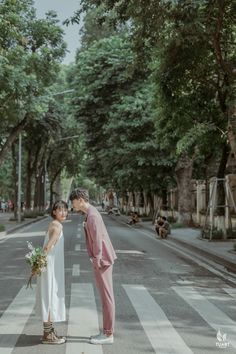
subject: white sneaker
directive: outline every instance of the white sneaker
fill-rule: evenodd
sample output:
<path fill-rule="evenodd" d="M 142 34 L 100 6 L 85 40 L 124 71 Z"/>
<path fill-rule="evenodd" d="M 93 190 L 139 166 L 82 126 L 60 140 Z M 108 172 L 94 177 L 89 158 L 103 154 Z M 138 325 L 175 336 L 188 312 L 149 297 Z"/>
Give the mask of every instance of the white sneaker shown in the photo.
<path fill-rule="evenodd" d="M 95 338 L 101 335 L 102 334 L 104 333 L 102 332 L 98 333 L 100 334 L 92 335 L 88 338 L 90 339 Z"/>
<path fill-rule="evenodd" d="M 90 337 L 90 343 L 93 344 L 113 344 L 114 340 L 114 336 L 112 335 L 108 336 L 102 333 L 99 334 L 95 336 Z"/>

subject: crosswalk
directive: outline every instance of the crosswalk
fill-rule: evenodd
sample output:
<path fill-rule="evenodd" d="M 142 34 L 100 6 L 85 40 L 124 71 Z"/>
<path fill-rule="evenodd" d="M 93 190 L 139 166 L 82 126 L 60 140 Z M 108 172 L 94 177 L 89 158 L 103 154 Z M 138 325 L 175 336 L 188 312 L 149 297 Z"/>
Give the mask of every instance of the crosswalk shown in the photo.
<path fill-rule="evenodd" d="M 124 288 L 132 304 L 136 311 L 140 321 L 149 340 L 153 348 L 156 353 L 165 353 L 172 354 L 179 353 L 192 354 L 192 352 L 184 342 L 181 337 L 173 327 L 164 312 L 161 308 L 155 301 L 144 286 L 138 285 L 123 285 Z"/>
<path fill-rule="evenodd" d="M 140 329 L 145 337 L 146 347 L 145 352 L 161 354 L 193 354 L 198 353 L 188 337 L 183 335 L 184 330 L 189 331 L 187 325 L 180 331 L 169 315 L 166 308 L 157 296 L 154 297 L 150 289 L 141 284 L 123 284 L 118 285 L 122 299 L 118 300 L 133 313 L 126 313 L 127 321 L 132 316 L 133 320 L 140 325 Z M 80 282 L 81 264 L 74 264 L 65 270 L 72 275 L 72 282 L 69 295 L 70 299 L 67 311 L 68 316 L 67 341 L 60 353 L 71 354 L 104 354 L 108 352 L 101 345 L 90 345 L 89 340 L 89 335 L 99 333 L 99 313 L 96 303 L 94 284 L 89 282 Z M 230 312 L 226 313 L 217 305 L 212 296 L 212 290 L 206 288 L 202 289 L 186 283 L 179 283 L 178 285 L 172 286 L 170 290 L 176 298 L 176 304 L 180 301 L 184 302 L 185 306 L 190 308 L 208 330 L 205 336 L 209 338 L 213 346 L 200 353 L 211 354 L 224 345 L 230 348 L 232 353 L 236 350 L 236 324 Z M 18 340 L 25 330 L 27 323 L 34 314 L 35 296 L 35 291 L 26 290 L 24 285 L 9 305 L 5 310 L 0 318 L 0 354 L 12 354 L 17 345 Z M 225 304 L 229 304 L 228 308 L 236 309 L 233 303 L 236 298 L 236 289 L 228 286 L 218 290 L 217 300 Z M 123 327 L 121 322 L 116 327 L 116 333 L 114 346 L 118 345 L 116 352 L 127 354 L 122 349 L 122 338 L 119 338 L 119 327 Z M 78 227 L 78 233 L 76 237 L 75 251 L 82 251 L 80 242 L 81 234 L 81 227 Z M 128 337 L 130 341 L 129 347 L 132 347 L 132 327 Z M 143 348 L 139 351 L 135 350 L 131 353 L 143 354 Z M 119 252 L 129 253 L 126 249 Z M 190 324 L 193 318 L 188 318 Z M 119 306 L 116 313 L 120 311 Z"/>
<path fill-rule="evenodd" d="M 194 308 L 205 321 L 213 328 L 218 331 L 220 327 L 231 339 L 231 344 L 236 350 L 236 323 L 226 315 L 219 309 L 198 292 L 197 290 L 192 287 L 173 287 L 177 294 L 183 298 L 190 306 Z"/>
<path fill-rule="evenodd" d="M 22 288 L 3 314 L 0 319 L 0 354 L 11 354 L 18 339 L 22 332 L 27 321 L 33 310 L 34 305 L 35 301 L 34 299 L 33 292 L 26 290 L 25 286 Z"/>
<path fill-rule="evenodd" d="M 140 323 L 150 346 L 149 350 L 159 354 L 188 354 L 195 353 L 178 332 L 161 306 L 146 287 L 141 284 L 122 284 L 121 286 L 124 290 L 125 301 L 130 303 L 137 317 L 136 321 Z M 84 353 L 95 354 L 103 354 L 103 347 L 89 344 L 89 335 L 96 334 L 99 330 L 98 311 L 96 305 L 93 283 L 82 283 L 74 281 L 71 286 L 70 301 L 70 305 L 68 309 L 68 339 L 65 345 L 65 354 L 72 354 Z M 25 285 L 19 292 L 0 318 L 0 354 L 11 354 L 16 344 L 19 337 L 23 332 L 24 328 L 32 313 L 34 313 L 34 291 L 25 290 Z M 205 321 L 208 326 L 214 330 L 215 334 L 220 330 L 223 334 L 227 334 L 227 339 L 231 348 L 236 349 L 236 323 L 227 315 L 208 299 L 207 294 L 202 295 L 199 290 L 191 286 L 180 286 L 173 286 L 172 290 Z M 222 288 L 222 299 L 232 301 L 235 297 L 236 292 L 234 288 Z M 78 264 L 71 269 L 73 276 L 79 276 L 80 272 L 80 268 Z M 215 335 L 214 342 L 218 341 Z"/>
<path fill-rule="evenodd" d="M 98 323 L 98 318 L 93 288 L 92 284 L 87 283 L 83 284 L 73 283 L 71 290 L 71 297 L 69 313 L 68 330 L 68 340 L 66 344 L 66 354 L 90 353 L 91 354 L 102 354 L 103 352 L 101 346 L 94 346 L 89 343 L 89 334 L 97 334 L 99 326 Z"/>

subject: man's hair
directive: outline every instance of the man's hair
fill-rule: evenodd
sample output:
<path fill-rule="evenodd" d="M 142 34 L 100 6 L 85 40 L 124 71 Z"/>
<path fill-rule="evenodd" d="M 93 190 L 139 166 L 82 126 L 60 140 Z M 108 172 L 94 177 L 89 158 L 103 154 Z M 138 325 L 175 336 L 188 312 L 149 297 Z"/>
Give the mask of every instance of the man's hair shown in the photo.
<path fill-rule="evenodd" d="M 166 221 L 168 219 L 164 216 L 161 218 Z"/>
<path fill-rule="evenodd" d="M 70 201 L 74 201 L 72 200 L 77 199 L 81 198 L 85 200 L 87 203 L 89 200 L 89 196 L 87 191 L 85 190 L 79 189 L 75 189 L 75 190 L 71 192 L 70 197 L 69 196 Z"/>

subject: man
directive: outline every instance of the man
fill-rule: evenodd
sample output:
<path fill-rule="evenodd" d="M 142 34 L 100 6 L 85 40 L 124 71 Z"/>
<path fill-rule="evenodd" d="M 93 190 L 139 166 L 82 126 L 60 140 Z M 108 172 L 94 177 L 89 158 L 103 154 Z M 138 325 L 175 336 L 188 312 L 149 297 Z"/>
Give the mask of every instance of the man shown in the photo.
<path fill-rule="evenodd" d="M 96 208 L 89 204 L 89 198 L 87 192 L 83 190 L 77 189 L 71 193 L 70 198 L 74 210 L 81 211 L 86 214 L 86 218 L 84 226 L 86 241 L 87 251 L 93 266 L 94 274 L 98 291 L 99 291 L 103 310 L 103 331 L 104 332 L 90 338 L 90 343 L 95 344 L 112 344 L 114 340 L 113 333 L 114 333 L 115 311 L 115 305 L 113 289 L 112 273 L 114 260 L 117 258 L 102 218 Z"/>
<path fill-rule="evenodd" d="M 170 226 L 168 222 L 166 217 L 162 216 L 164 217 L 159 217 L 155 224 L 155 228 L 157 233 L 162 239 L 167 237 L 168 234 L 170 234 Z"/>

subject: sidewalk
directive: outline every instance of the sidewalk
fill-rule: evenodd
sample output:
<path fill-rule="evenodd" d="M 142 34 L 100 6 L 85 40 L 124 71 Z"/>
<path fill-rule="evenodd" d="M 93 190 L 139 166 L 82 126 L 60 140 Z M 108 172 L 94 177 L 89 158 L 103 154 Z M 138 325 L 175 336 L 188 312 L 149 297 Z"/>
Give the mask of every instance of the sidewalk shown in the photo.
<path fill-rule="evenodd" d="M 10 221 L 10 218 L 13 218 L 15 214 L 7 212 L 5 213 L 0 213 L 0 224 L 5 226 L 5 231 L 1 232 L 0 233 L 0 238 L 5 237 L 7 234 L 12 233 L 25 226 L 41 220 L 48 216 L 44 216 L 35 218 L 25 218 L 24 221 L 19 222 L 17 221 Z"/>
<path fill-rule="evenodd" d="M 171 235 L 168 236 L 167 240 L 177 244 L 181 245 L 197 252 L 204 256 L 208 259 L 212 259 L 218 263 L 222 263 L 232 271 L 236 272 L 236 251 L 234 251 L 234 244 L 236 243 L 236 239 L 228 241 L 210 241 L 201 238 L 201 233 L 200 229 L 188 228 L 178 228 L 174 229 L 171 229 Z M 153 237 L 156 238 L 156 233 L 154 229 L 154 226 L 151 221 L 140 221 L 137 225 L 133 225 L 132 227 L 145 229 L 153 233 Z M 126 223 L 130 217 L 123 215 L 118 216 L 114 216 L 114 218 L 118 218 Z M 165 239 L 161 241 L 165 242 Z"/>

